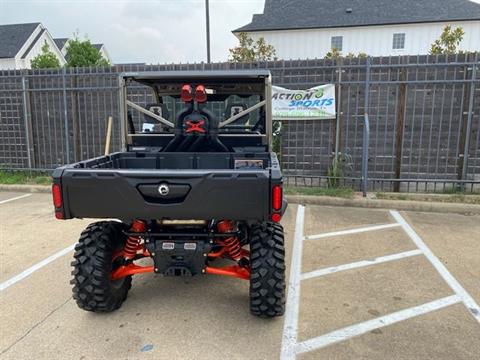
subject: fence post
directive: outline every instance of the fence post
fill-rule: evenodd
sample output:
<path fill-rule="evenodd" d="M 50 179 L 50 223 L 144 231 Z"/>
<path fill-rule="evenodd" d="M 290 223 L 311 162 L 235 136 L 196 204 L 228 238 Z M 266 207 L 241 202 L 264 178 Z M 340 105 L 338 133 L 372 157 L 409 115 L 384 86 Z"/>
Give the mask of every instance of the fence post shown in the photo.
<path fill-rule="evenodd" d="M 27 160 L 28 168 L 31 169 L 35 166 L 34 156 L 33 133 L 31 113 L 30 100 L 30 95 L 28 89 L 28 83 L 25 75 L 23 72 L 22 77 L 22 82 L 23 104 L 24 117 L 25 135 L 27 151 Z"/>
<path fill-rule="evenodd" d="M 68 114 L 67 102 L 66 81 L 66 69 L 65 66 L 62 70 L 63 95 L 64 114 L 64 118 L 65 140 L 66 158 L 66 162 L 68 165 L 71 161 L 70 160 L 70 146 L 69 135 Z"/>
<path fill-rule="evenodd" d="M 78 102 L 77 85 L 77 73 L 76 68 L 72 75 L 72 91 L 71 95 L 72 113 L 72 121 L 73 139 L 74 161 L 77 162 L 82 160 L 81 152 L 81 148 L 80 133 L 81 132 L 80 125 L 78 119 L 78 111 L 77 106 Z"/>
<path fill-rule="evenodd" d="M 471 133 L 473 114 L 473 107 L 475 88 L 475 84 L 477 67 L 478 53 L 476 53 L 474 62 L 472 68 L 472 76 L 470 86 L 469 104 L 468 111 L 467 120 L 465 141 L 463 161 L 462 172 L 462 180 L 467 180 L 468 162 Z"/>
<path fill-rule="evenodd" d="M 369 147 L 369 139 L 370 135 L 369 126 L 369 120 L 368 116 L 369 108 L 370 77 L 371 64 L 370 63 L 370 57 L 366 57 L 366 70 L 365 85 L 364 108 L 364 126 L 363 137 L 362 160 L 362 187 L 363 197 L 367 197 L 368 185 L 368 169 Z"/>
<path fill-rule="evenodd" d="M 399 92 L 396 113 L 396 125 L 395 148 L 395 179 L 399 180 L 401 176 L 402 155 L 403 151 L 404 126 L 405 118 L 406 96 L 406 69 L 402 68 L 400 75 L 399 82 Z M 395 181 L 393 188 L 394 192 L 400 192 L 400 181 Z"/>
<path fill-rule="evenodd" d="M 335 137 L 335 152 L 334 156 L 335 160 L 338 160 L 338 156 L 340 151 L 341 143 L 341 136 L 343 125 L 341 110 L 341 90 L 342 74 L 343 70 L 342 69 L 343 61 L 340 57 L 336 60 L 339 66 L 337 70 L 338 74 L 337 78 L 336 103 L 337 107 L 336 112 L 337 112 L 336 116 Z"/>

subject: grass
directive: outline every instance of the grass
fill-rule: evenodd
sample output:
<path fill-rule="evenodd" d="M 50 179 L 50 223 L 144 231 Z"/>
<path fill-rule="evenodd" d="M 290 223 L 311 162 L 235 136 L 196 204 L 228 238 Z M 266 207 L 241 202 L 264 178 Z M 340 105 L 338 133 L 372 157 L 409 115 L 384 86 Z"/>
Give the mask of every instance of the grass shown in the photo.
<path fill-rule="evenodd" d="M 354 194 L 354 190 L 352 188 L 342 187 L 325 188 L 311 187 L 295 187 L 287 186 L 284 191 L 286 195 L 299 195 L 322 196 L 327 196 L 345 198 L 349 198 L 347 199 L 353 198 Z"/>
<path fill-rule="evenodd" d="M 0 170 L 0 184 L 18 184 L 41 185 L 51 185 L 51 177 L 44 173 L 39 173 L 20 171 L 10 171 Z"/>
<path fill-rule="evenodd" d="M 380 192 L 375 194 L 377 199 L 398 200 L 411 200 L 415 201 L 438 202 L 453 203 L 476 204 L 480 204 L 480 196 L 478 193 L 468 194 L 456 192 L 452 192 L 425 194 L 421 194 L 413 193 L 409 195 L 405 194 L 384 193 Z"/>

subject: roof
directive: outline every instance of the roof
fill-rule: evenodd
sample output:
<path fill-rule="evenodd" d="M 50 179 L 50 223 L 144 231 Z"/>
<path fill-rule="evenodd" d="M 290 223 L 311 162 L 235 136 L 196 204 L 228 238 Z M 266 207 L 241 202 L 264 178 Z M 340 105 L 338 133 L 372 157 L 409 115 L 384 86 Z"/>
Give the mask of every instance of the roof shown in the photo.
<path fill-rule="evenodd" d="M 59 50 L 62 50 L 65 45 L 69 39 L 70 38 L 57 38 L 53 39 L 55 43 Z"/>
<path fill-rule="evenodd" d="M 143 79 L 157 79 L 166 78 L 170 79 L 199 78 L 219 77 L 224 78 L 257 78 L 261 77 L 265 78 L 270 76 L 270 71 L 266 69 L 257 69 L 255 70 L 196 70 L 188 71 L 190 70 L 170 71 L 151 71 L 129 72 L 123 72 L 120 76 L 124 78 Z"/>
<path fill-rule="evenodd" d="M 242 32 L 320 28 L 368 26 L 379 25 L 451 21 L 480 20 L 480 4 L 467 0 L 360 0 L 265 0 L 264 14 L 253 14 L 252 22 L 232 32 Z"/>
<path fill-rule="evenodd" d="M 36 23 L 16 24 L 0 25 L 0 58 L 12 58 L 16 56 L 19 51 L 26 42 L 33 32 L 41 23 L 37 22 Z"/>
<path fill-rule="evenodd" d="M 105 45 L 103 44 L 93 44 L 91 45 L 99 51 L 101 50 L 101 48 Z"/>
<path fill-rule="evenodd" d="M 184 82 L 189 80 L 202 81 L 208 81 L 215 80 L 219 81 L 226 80 L 246 80 L 248 79 L 256 81 L 260 79 L 268 78 L 270 75 L 270 71 L 265 69 L 260 69 L 256 70 L 217 70 L 195 71 L 152 71 L 130 72 L 125 72 L 119 75 L 121 78 L 134 80 L 145 83 L 155 82 Z"/>

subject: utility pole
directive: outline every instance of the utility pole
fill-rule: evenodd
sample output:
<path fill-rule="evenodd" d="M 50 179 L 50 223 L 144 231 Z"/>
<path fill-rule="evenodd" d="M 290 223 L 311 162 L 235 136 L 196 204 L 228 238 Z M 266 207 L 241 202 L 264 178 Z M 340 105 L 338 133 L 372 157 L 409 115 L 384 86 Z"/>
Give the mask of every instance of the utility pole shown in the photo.
<path fill-rule="evenodd" d="M 207 63 L 210 63 L 211 61 L 210 48 L 210 26 L 209 7 L 209 0 L 205 0 L 206 14 L 206 31 L 207 51 Z"/>

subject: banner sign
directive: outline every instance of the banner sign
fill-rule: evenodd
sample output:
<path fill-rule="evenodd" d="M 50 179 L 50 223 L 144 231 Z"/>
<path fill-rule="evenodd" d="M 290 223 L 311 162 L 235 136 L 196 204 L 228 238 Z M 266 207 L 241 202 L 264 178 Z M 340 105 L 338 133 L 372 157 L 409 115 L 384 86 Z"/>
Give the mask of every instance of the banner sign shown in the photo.
<path fill-rule="evenodd" d="M 336 118 L 335 88 L 335 84 L 327 84 L 314 87 L 307 90 L 291 90 L 275 86 L 272 87 L 272 111 L 274 120 L 306 120 L 310 119 L 314 120 L 329 119 Z"/>

